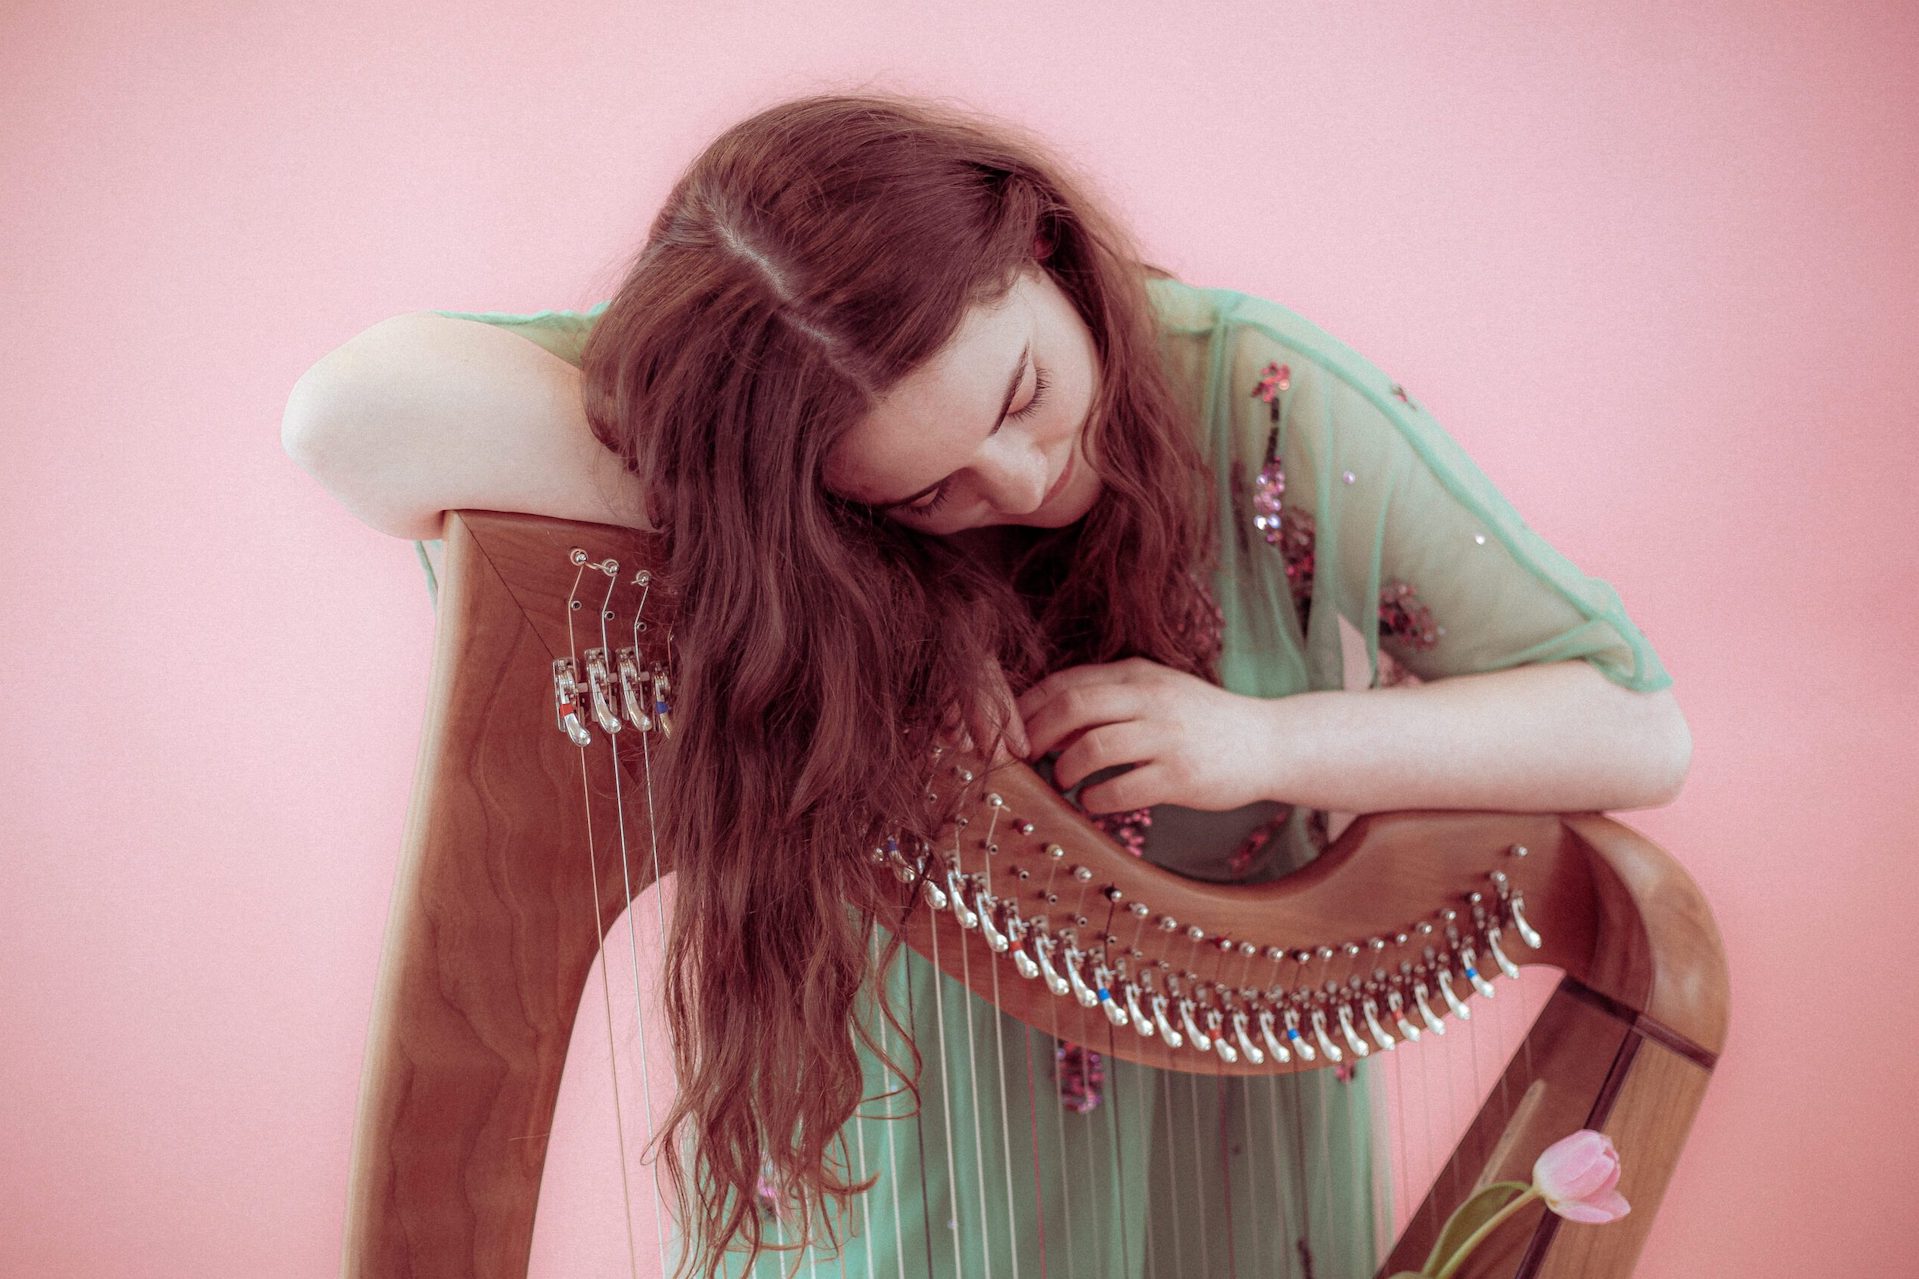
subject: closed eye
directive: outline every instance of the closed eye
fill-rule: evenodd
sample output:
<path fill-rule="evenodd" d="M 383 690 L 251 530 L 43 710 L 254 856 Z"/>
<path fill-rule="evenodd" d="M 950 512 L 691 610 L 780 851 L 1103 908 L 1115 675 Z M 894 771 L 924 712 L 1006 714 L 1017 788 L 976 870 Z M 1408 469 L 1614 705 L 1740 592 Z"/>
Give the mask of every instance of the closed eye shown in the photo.
<path fill-rule="evenodd" d="M 1023 409 L 1009 413 L 1008 419 L 1023 419 L 1033 415 L 1043 402 L 1050 382 L 1045 369 L 1035 364 L 1035 388 L 1034 395 Z M 929 515 L 945 504 L 951 494 L 953 482 L 951 478 L 945 481 L 923 502 L 903 509 L 915 515 Z M 1001 426 L 996 426 L 991 434 L 997 434 Z"/>

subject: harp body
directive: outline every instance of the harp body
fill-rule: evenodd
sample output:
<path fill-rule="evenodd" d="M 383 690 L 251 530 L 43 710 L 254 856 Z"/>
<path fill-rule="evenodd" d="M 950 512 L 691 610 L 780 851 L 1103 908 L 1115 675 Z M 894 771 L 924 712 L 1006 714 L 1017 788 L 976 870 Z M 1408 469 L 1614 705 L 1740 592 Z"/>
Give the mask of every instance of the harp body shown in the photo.
<path fill-rule="evenodd" d="M 1533 1160 L 1549 1142 L 1583 1126 L 1608 1132 L 1622 1151 L 1629 1217 L 1602 1228 L 1567 1226 L 1535 1204 L 1481 1248 L 1460 1273 L 1469 1276 L 1624 1276 L 1631 1271 L 1725 1037 L 1727 975 L 1713 920 L 1695 885 L 1665 852 L 1600 814 L 1397 813 L 1361 816 L 1308 868 L 1269 885 L 1221 886 L 1184 879 L 1121 851 L 1027 768 L 952 757 L 936 784 L 967 803 L 934 845 L 869 849 L 875 871 L 897 887 L 906 943 L 1005 1012 L 1062 1039 L 1145 1065 L 1217 1076 L 1299 1071 L 1392 1052 L 1455 1021 L 1479 988 L 1540 963 L 1566 974 L 1433 1188 L 1529 1178 Z M 649 533 L 512 515 L 449 514 L 437 644 L 423 740 L 371 1026 L 350 1175 L 345 1276 L 525 1275 L 545 1150 L 564 1060 L 582 990 L 603 938 L 628 901 L 671 870 L 669 851 L 647 846 L 644 790 L 614 762 L 606 716 L 626 717 L 624 761 L 642 723 L 670 710 L 671 600 L 662 583 L 635 585 L 635 570 L 659 560 Z M 1417 1269 L 1453 1199 L 1413 1213 L 1380 1273 Z"/>

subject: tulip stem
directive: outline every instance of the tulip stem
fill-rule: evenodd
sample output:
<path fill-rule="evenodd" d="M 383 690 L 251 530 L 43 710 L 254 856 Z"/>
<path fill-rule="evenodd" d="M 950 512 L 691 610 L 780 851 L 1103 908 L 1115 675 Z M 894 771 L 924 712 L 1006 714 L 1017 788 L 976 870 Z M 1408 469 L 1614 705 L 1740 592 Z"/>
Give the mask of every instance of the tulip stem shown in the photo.
<path fill-rule="evenodd" d="M 1537 1187 L 1530 1187 L 1495 1213 L 1476 1230 L 1464 1240 L 1456 1251 L 1442 1266 L 1432 1279 L 1451 1279 L 1463 1261 L 1490 1232 L 1529 1203 L 1540 1197 Z"/>

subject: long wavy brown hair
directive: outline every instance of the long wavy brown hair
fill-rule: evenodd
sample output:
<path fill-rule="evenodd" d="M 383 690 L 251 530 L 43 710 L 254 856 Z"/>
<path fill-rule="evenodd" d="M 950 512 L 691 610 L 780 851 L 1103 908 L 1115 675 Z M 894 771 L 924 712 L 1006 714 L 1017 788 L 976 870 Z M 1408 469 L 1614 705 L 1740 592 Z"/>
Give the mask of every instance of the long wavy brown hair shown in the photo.
<path fill-rule="evenodd" d="M 767 1247 L 755 1197 L 763 1175 L 789 1196 L 806 1231 L 837 1216 L 860 1189 L 838 1136 L 862 1099 L 861 1050 L 877 1054 L 915 1097 L 919 1060 L 886 1059 L 859 1008 L 871 976 L 894 958 L 897 900 L 883 891 L 868 854 L 885 833 L 930 840 L 944 815 L 927 811 L 934 747 L 957 713 L 1003 737 L 985 690 L 996 662 L 1016 693 L 1060 666 L 1140 656 L 1213 680 L 1194 631 L 1211 613 L 1203 585 L 1215 557 L 1215 514 L 1190 410 L 1175 400 L 1144 279 L 1159 275 L 1068 164 L 1025 130 L 931 99 L 848 92 L 784 101 L 721 133 L 680 176 L 583 351 L 584 402 L 594 432 L 643 483 L 649 519 L 666 534 L 666 575 L 676 588 L 676 730 L 655 758 L 655 811 L 678 874 L 664 983 L 680 1090 L 658 1140 L 690 1242 L 680 1273 L 717 1274 L 724 1249 Z M 999 302 L 1037 255 L 1088 323 L 1102 363 L 1086 448 L 1106 491 L 1086 517 L 1060 530 L 1002 526 L 942 538 L 919 533 L 824 488 L 822 463 L 837 441 L 892 388 L 951 342 L 970 307 Z"/>

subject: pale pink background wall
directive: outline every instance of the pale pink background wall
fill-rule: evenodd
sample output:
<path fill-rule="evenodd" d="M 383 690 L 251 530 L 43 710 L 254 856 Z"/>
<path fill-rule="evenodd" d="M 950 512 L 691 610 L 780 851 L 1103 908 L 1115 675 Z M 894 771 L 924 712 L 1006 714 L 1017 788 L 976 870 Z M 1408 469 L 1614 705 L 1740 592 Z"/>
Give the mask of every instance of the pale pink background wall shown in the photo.
<path fill-rule="evenodd" d="M 5 285 L 0 491 L 0 708 L 9 736 L 0 768 L 0 1275 L 230 1277 L 334 1272 L 360 1052 L 419 724 L 433 622 L 410 547 L 358 526 L 282 455 L 276 434 L 287 389 L 314 358 L 374 320 L 409 309 L 578 307 L 603 298 L 675 170 L 718 128 L 775 97 L 861 81 L 949 94 L 1039 127 L 1097 175 L 1157 259 L 1188 278 L 1273 297 L 1321 323 L 1389 370 L 1460 439 L 1539 531 L 1622 594 L 1674 673 L 1697 743 L 1691 782 L 1677 805 L 1628 818 L 1685 859 L 1719 912 L 1737 989 L 1732 1041 L 1640 1270 L 1646 1276 L 1890 1274 L 1914 1253 L 1911 969 L 1919 539 L 1915 534 L 1915 93 L 1919 15 L 1901 4 L 970 5 L 948 16 L 843 0 L 802 6 L 460 3 L 295 5 L 40 3 L 0 14 L 0 269 Z"/>

